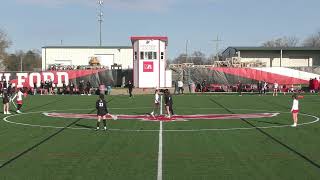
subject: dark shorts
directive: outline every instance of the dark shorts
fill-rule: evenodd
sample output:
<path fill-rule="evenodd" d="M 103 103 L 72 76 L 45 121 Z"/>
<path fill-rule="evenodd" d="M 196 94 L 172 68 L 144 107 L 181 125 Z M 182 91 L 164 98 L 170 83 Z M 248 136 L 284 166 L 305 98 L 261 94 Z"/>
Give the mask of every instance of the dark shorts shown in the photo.
<path fill-rule="evenodd" d="M 3 100 L 3 104 L 9 103 L 9 99 L 5 98 Z"/>
<path fill-rule="evenodd" d="M 97 116 L 104 116 L 108 113 L 105 111 L 98 111 L 97 114 Z"/>

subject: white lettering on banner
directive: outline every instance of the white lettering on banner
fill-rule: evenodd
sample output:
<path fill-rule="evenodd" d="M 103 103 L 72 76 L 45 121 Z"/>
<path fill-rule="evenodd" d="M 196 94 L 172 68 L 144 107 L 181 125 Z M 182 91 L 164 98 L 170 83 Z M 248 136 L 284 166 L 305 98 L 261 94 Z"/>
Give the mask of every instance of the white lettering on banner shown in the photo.
<path fill-rule="evenodd" d="M 69 74 L 66 72 L 58 72 L 54 73 L 50 72 L 44 72 L 40 73 L 36 72 L 31 72 L 33 73 L 0 73 L 0 79 L 1 81 L 6 80 L 8 83 L 11 82 L 10 76 L 11 77 L 12 76 L 17 78 L 12 81 L 15 81 L 17 83 L 12 83 L 12 87 L 22 88 L 23 87 L 33 87 L 35 82 L 37 85 L 37 87 L 40 87 L 41 83 L 41 79 L 43 79 L 43 81 L 50 80 L 54 82 L 57 82 L 57 87 L 62 87 L 64 81 L 67 86 L 69 83 Z M 55 87 L 54 83 L 53 86 L 54 87 Z"/>
<path fill-rule="evenodd" d="M 5 80 L 8 82 L 9 82 L 11 74 L 12 73 L 4 73 Z"/>
<path fill-rule="evenodd" d="M 43 79 L 44 81 L 49 80 L 54 81 L 54 74 L 50 72 L 45 72 L 41 73 L 43 74 Z M 54 84 L 51 86 L 55 87 Z"/>
<path fill-rule="evenodd" d="M 64 72 L 57 72 L 57 77 L 58 79 L 57 86 L 60 87 L 64 84 L 61 83 L 63 82 L 62 78 L 64 75 L 64 81 L 67 86 L 69 83 L 69 78 L 68 73 Z"/>
<path fill-rule="evenodd" d="M 19 88 L 23 87 L 23 83 L 25 82 L 25 78 L 28 77 L 28 73 L 17 73 L 17 79 L 18 81 L 17 88 Z"/>
<path fill-rule="evenodd" d="M 41 79 L 41 75 L 38 73 L 30 73 L 29 78 L 29 86 L 32 87 L 34 86 L 34 77 L 36 77 L 35 83 L 36 82 L 37 83 L 37 87 L 40 87 Z"/>

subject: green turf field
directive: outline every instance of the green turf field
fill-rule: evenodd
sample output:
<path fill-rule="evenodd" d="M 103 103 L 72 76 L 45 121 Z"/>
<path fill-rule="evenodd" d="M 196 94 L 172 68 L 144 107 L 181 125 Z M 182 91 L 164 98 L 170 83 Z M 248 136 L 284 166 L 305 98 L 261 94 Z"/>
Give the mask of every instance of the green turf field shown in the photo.
<path fill-rule="evenodd" d="M 28 96 L 23 107 L 24 114 L 14 114 L 4 119 L 5 115 L 1 114 L 0 129 L 0 180 L 21 180 L 28 179 L 32 180 L 65 179 L 75 180 L 104 179 L 135 179 L 139 180 L 164 179 L 180 180 L 195 179 L 252 179 L 267 180 L 278 179 L 285 180 L 320 179 L 320 125 L 319 121 L 320 112 L 319 108 L 320 100 L 319 96 L 306 95 L 300 102 L 301 113 L 299 117 L 299 126 L 295 128 L 289 127 L 292 123 L 290 111 L 292 101 L 289 95 L 276 97 L 245 95 L 240 97 L 233 95 L 183 95 L 174 97 L 174 108 L 177 115 L 206 114 L 238 114 L 279 112 L 277 116 L 269 118 L 204 120 L 196 120 L 169 122 L 126 120 L 108 121 L 109 131 L 94 131 L 96 124 L 95 120 L 76 118 L 71 119 L 47 117 L 42 112 L 87 113 L 95 114 L 95 102 L 98 96 Z M 124 114 L 139 115 L 151 112 L 153 103 L 153 95 L 144 95 L 130 99 L 126 96 L 113 96 L 107 97 L 110 112 L 116 114 Z"/>

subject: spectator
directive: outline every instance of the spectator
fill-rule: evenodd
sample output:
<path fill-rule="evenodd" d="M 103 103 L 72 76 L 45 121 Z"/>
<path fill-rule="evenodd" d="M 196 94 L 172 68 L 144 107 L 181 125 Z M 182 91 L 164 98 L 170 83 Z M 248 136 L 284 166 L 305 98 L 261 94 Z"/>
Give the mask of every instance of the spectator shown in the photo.
<path fill-rule="evenodd" d="M 74 91 L 74 83 L 72 82 L 70 82 L 69 86 L 70 94 L 73 95 Z"/>
<path fill-rule="evenodd" d="M 86 93 L 87 95 L 91 95 L 91 91 L 92 87 L 90 81 L 87 81 L 86 86 Z"/>
<path fill-rule="evenodd" d="M 176 81 L 174 81 L 174 94 L 176 94 L 178 90 L 178 82 Z"/>
<path fill-rule="evenodd" d="M 243 86 L 240 80 L 238 83 L 238 88 L 237 86 L 238 90 L 239 96 L 242 96 L 242 92 Z"/>
<path fill-rule="evenodd" d="M 206 92 L 207 91 L 206 84 L 207 86 L 206 80 L 203 80 L 201 84 L 202 89 L 201 90 L 202 92 Z"/>
<path fill-rule="evenodd" d="M 133 85 L 131 82 L 132 81 L 129 81 L 127 87 L 128 87 L 129 97 L 130 98 L 132 98 L 133 97 L 132 92 L 134 86 Z"/>
<path fill-rule="evenodd" d="M 182 93 L 182 95 L 184 90 L 183 86 L 183 83 L 180 79 L 178 82 L 178 94 Z"/>
<path fill-rule="evenodd" d="M 263 85 L 261 81 L 259 81 L 257 85 L 257 89 L 258 89 L 259 96 L 263 95 L 262 94 Z"/>

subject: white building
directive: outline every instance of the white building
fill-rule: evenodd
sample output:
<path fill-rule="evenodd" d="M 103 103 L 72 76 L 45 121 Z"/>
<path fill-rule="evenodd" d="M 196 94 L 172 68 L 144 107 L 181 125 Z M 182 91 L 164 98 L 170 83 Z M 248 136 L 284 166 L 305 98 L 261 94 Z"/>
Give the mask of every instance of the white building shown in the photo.
<path fill-rule="evenodd" d="M 301 67 L 320 66 L 320 48 L 296 47 L 283 48 L 279 47 L 274 48 L 270 47 L 229 47 L 222 53 L 223 59 L 236 59 L 242 63 L 246 63 L 255 62 L 263 64 L 264 67 Z"/>
<path fill-rule="evenodd" d="M 92 57 L 97 57 L 101 65 L 110 67 L 114 64 L 121 65 L 123 69 L 133 69 L 133 48 L 130 46 L 46 46 L 42 48 L 42 70 L 46 70 L 51 65 L 80 65 L 82 66 L 89 65 L 89 62 Z"/>
<path fill-rule="evenodd" d="M 133 46 L 134 57 L 133 62 L 133 72 L 134 86 L 140 88 L 160 88 L 171 87 L 172 82 L 172 77 L 171 70 L 166 70 L 167 52 L 168 38 L 161 36 L 135 36 L 131 38 Z"/>

